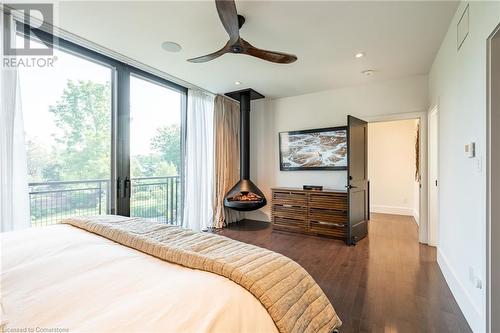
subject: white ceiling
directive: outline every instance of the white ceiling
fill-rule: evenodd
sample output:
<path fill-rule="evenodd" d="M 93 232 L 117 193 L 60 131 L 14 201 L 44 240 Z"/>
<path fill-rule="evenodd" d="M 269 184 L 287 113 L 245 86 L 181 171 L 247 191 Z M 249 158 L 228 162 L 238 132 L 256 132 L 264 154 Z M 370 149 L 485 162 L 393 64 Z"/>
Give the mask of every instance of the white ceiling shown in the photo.
<path fill-rule="evenodd" d="M 60 2 L 57 26 L 94 42 L 174 76 L 216 93 L 220 93 L 250 87 L 269 97 L 282 97 L 335 88 L 428 73 L 458 3 L 454 1 L 370 1 L 366 2 L 260 1 L 236 1 L 238 12 L 246 17 L 246 22 L 240 32 L 242 37 L 257 47 L 296 54 L 299 60 L 289 65 L 272 64 L 249 56 L 228 54 L 208 63 L 200 64 L 187 63 L 186 59 L 210 53 L 223 46 L 228 38 L 219 20 L 214 1 L 155 2 Z M 182 45 L 183 49 L 178 53 L 168 53 L 161 48 L 162 41 L 174 41 Z M 369 77 L 363 76 L 360 71 L 373 68 L 377 73 Z M 354 54 L 361 51 L 367 54 L 363 59 L 355 59 Z M 235 86 L 234 81 L 241 81 L 243 85 Z"/>

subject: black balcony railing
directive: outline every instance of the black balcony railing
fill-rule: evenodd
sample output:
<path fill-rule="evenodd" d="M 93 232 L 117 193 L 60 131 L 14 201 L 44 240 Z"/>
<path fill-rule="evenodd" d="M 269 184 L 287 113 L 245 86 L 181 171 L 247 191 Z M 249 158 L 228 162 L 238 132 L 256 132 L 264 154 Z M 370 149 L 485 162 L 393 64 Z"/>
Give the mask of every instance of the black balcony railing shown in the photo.
<path fill-rule="evenodd" d="M 42 226 L 56 223 L 65 218 L 73 216 L 110 214 L 110 181 L 103 179 L 95 180 L 65 181 L 29 183 L 31 222 L 32 226 Z M 131 179 L 132 191 L 130 203 L 131 207 L 131 216 L 143 217 L 170 224 L 180 224 L 180 181 L 179 176 L 163 177 L 135 178 Z"/>
<path fill-rule="evenodd" d="M 181 195 L 180 186 L 180 180 L 179 176 L 173 176 L 169 177 L 131 178 L 132 191 L 130 203 L 131 212 L 131 216 L 135 216 L 147 218 L 166 223 L 173 224 L 179 224 L 180 218 L 180 199 Z"/>

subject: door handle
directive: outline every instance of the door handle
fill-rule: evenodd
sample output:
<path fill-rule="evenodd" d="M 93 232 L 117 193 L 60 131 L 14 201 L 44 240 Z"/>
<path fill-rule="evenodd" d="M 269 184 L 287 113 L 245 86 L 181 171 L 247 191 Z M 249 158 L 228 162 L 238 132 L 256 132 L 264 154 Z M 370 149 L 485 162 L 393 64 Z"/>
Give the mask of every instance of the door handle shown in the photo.
<path fill-rule="evenodd" d="M 356 188 L 358 187 L 348 184 L 350 185 L 346 185 L 345 188 L 348 189 Z"/>
<path fill-rule="evenodd" d="M 120 177 L 117 178 L 117 182 L 116 189 L 117 187 L 117 192 L 120 198 L 125 198 L 130 195 L 130 181 L 127 176 L 122 182 Z M 121 185 L 122 183 L 123 182 L 123 186 Z"/>
<path fill-rule="evenodd" d="M 131 194 L 131 190 L 130 189 L 131 183 L 129 178 L 127 176 L 124 181 L 123 197 L 126 198 L 130 198 Z"/>

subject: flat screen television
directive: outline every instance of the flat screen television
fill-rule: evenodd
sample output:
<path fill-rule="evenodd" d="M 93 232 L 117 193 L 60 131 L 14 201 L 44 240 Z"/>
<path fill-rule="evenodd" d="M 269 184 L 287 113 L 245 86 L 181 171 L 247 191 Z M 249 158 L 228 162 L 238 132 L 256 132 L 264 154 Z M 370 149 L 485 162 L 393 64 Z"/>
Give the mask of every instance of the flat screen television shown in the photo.
<path fill-rule="evenodd" d="M 285 132 L 279 133 L 280 170 L 284 171 L 305 170 L 347 170 L 347 127 L 335 127 Z"/>

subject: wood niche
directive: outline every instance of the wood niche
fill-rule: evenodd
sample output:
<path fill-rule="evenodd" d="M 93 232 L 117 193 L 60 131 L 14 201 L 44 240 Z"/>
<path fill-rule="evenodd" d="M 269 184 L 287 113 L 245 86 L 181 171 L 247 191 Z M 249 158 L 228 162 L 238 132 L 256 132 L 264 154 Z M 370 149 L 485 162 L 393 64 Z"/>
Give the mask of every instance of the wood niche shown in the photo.
<path fill-rule="evenodd" d="M 305 190 L 298 188 L 274 188 L 272 191 L 272 215 L 273 229 L 278 230 L 296 232 L 307 234 L 328 236 L 344 240 L 348 243 L 348 195 L 347 191 L 337 190 L 327 190 L 317 191 Z"/>

